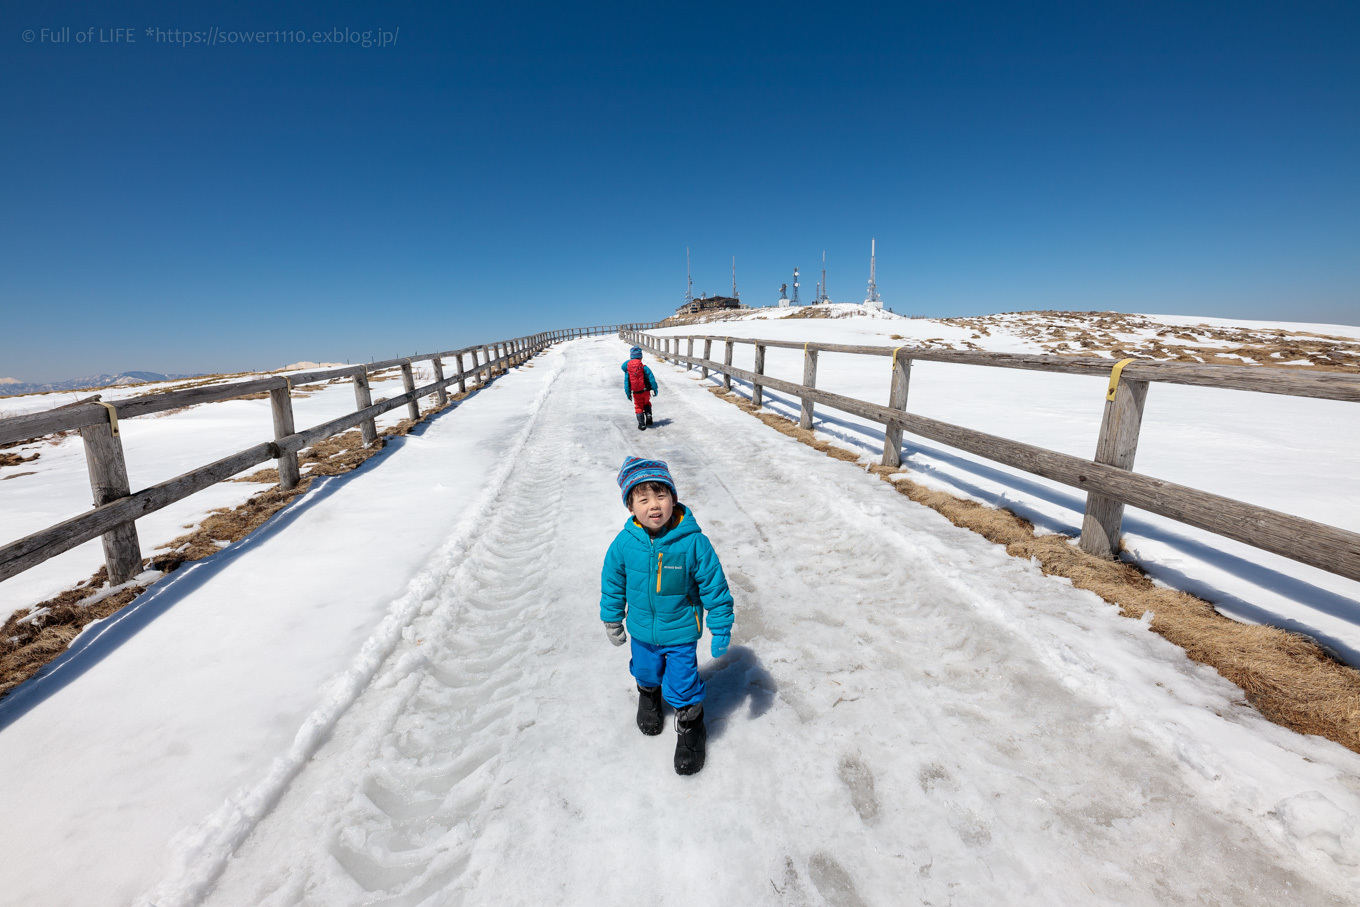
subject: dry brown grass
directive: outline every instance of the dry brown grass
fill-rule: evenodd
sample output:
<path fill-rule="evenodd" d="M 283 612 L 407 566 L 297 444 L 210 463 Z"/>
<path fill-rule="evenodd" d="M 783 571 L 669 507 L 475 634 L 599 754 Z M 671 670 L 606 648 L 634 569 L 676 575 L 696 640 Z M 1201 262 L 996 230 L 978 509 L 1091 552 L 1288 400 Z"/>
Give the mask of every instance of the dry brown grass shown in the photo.
<path fill-rule="evenodd" d="M 1352 373 L 1360 372 L 1360 341 L 1350 338 L 1285 328 L 1253 328 L 1211 325 L 1171 326 L 1140 316 L 1114 312 L 1065 312 L 1043 311 L 941 319 L 942 323 L 974 330 L 973 339 L 989 335 L 992 328 L 1036 341 L 1045 351 L 1059 355 L 1093 357 L 1107 352 L 1118 358 L 1148 358 L 1157 360 L 1230 365 L 1254 365 Z"/>
<path fill-rule="evenodd" d="M 229 481 L 274 484 L 236 507 L 215 509 L 199 525 L 165 545 L 143 563 L 146 569 L 170 573 L 187 562 L 212 556 L 228 544 L 240 541 L 305 492 L 315 477 L 344 474 L 358 468 L 382 448 L 387 438 L 407 435 L 418 423 L 448 407 L 422 406 L 422 420 L 405 419 L 379 433 L 379 443 L 372 448 L 363 448 L 361 433 L 356 429 L 324 440 L 302 452 L 298 459 L 303 475 L 298 487 L 285 491 L 277 487 L 278 469 L 270 467 Z M 0 698 L 62 653 L 85 625 L 115 613 L 146 590 L 147 585 L 133 585 L 88 604 L 104 587 L 108 576 L 103 567 L 90 579 L 52 599 L 13 613 L 0 629 Z M 449 393 L 450 406 L 468 395 Z"/>
<path fill-rule="evenodd" d="M 682 315 L 673 315 L 657 323 L 657 328 L 682 326 L 738 320 L 751 313 L 752 309 L 742 309 L 738 310 L 718 310 Z"/>
<path fill-rule="evenodd" d="M 33 461 L 38 459 L 42 455 L 38 452 L 34 452 L 31 456 L 26 457 L 16 453 L 0 453 L 0 468 L 16 466 L 24 463 Z"/>
<path fill-rule="evenodd" d="M 1210 603 L 1187 593 L 1155 586 L 1142 570 L 1129 563 L 1095 557 L 1077 548 L 1070 537 L 1058 534 L 1036 535 L 1031 523 L 1004 509 L 992 508 L 917 484 L 904 476 L 901 468 L 874 466 L 869 469 L 908 498 L 941 513 L 955 525 L 969 529 L 1004 547 L 1011 556 L 1037 560 L 1046 575 L 1060 576 L 1118 606 L 1125 616 L 1137 619 L 1152 611 L 1151 629 L 1183 649 L 1192 660 L 1211 666 L 1244 691 L 1246 699 L 1270 720 L 1301 733 L 1319 735 L 1360 753 L 1360 671 L 1339 663 L 1309 638 L 1275 628 L 1243 624 L 1218 614 Z M 753 408 L 746 399 L 713 387 L 711 391 L 784 434 L 840 460 L 858 462 L 859 456 L 823 441 L 785 417 Z"/>

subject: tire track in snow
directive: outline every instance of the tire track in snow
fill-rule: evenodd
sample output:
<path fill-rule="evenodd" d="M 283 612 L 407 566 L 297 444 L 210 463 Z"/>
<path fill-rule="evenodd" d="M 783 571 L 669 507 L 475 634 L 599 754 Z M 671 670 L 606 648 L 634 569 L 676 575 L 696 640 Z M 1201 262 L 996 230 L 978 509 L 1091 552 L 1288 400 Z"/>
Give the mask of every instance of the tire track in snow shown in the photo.
<path fill-rule="evenodd" d="M 351 666 L 331 682 L 321 696 L 321 704 L 307 717 L 286 754 L 274 760 L 269 773 L 252 787 L 240 791 L 198 826 L 183 833 L 171 844 L 181 869 L 147 894 L 140 903 L 157 907 L 171 907 L 198 902 L 205 896 L 225 868 L 230 856 L 278 801 L 309 760 L 325 742 L 343 715 L 353 706 L 406 635 L 412 621 L 444 587 L 440 580 L 462 563 L 479 540 L 478 532 L 485 514 L 505 486 L 534 429 L 540 411 L 564 370 L 565 361 L 559 354 L 527 414 L 526 424 L 514 441 L 503 464 L 496 469 L 478 501 L 460 521 L 429 567 L 412 579 L 405 595 L 393 602 L 385 618 L 363 646 Z M 402 654 L 393 670 L 407 675 L 420 657 L 408 651 Z M 403 687 L 412 687 L 410 679 L 403 679 Z"/>

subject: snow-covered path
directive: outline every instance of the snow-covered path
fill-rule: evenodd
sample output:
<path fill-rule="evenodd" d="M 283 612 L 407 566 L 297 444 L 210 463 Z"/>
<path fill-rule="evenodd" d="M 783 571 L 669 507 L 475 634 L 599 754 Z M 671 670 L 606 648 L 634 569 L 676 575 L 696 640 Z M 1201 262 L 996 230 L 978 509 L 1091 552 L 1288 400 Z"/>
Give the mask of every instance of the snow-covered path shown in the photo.
<path fill-rule="evenodd" d="M 1051 579 L 869 477 L 764 428 L 662 365 L 657 430 L 636 433 L 619 389 L 617 341 L 575 342 L 554 353 L 567 361 L 472 544 L 444 576 L 372 683 L 342 717 L 335 731 L 212 881 L 223 844 L 241 833 L 210 822 L 188 864 L 154 891 L 155 903 L 265 904 L 624 903 L 1342 903 L 1353 900 L 1360 758 L 1324 741 L 1302 738 L 1267 723 L 1237 701 L 1237 690 L 1096 598 Z M 609 647 L 596 618 L 599 557 L 624 518 L 612 479 L 625 453 L 663 457 L 723 558 L 739 604 L 732 653 L 707 665 L 710 762 L 696 779 L 671 773 L 672 735 L 646 739 L 635 730 L 626 651 Z"/>
<path fill-rule="evenodd" d="M 126 904 L 131 886 L 146 904 L 635 904 L 1354 903 L 1360 896 L 1360 755 L 1271 725 L 1239 701 L 1239 690 L 1107 604 L 914 504 L 874 477 L 769 430 L 674 367 L 652 363 L 661 385 L 655 430 L 637 433 L 619 384 L 624 344 L 605 338 L 562 344 L 500 381 L 329 498 L 274 528 L 187 586 L 173 610 L 0 732 L 5 795 L 21 799 L 22 819 L 0 830 L 0 903 Z M 598 622 L 598 566 L 625 515 L 613 480 L 625 453 L 662 457 L 722 558 L 738 604 L 732 651 L 700 665 L 709 685 L 710 758 L 702 774 L 680 779 L 671 770 L 673 735 L 638 734 L 626 650 L 610 647 Z M 379 501 L 386 512 L 424 515 L 424 555 L 402 561 L 412 538 L 369 552 L 390 519 L 373 519 Z M 295 575 L 259 606 L 249 586 L 282 584 L 279 561 Z M 240 612 L 278 610 L 276 627 Z M 395 602 L 377 595 L 411 582 Z"/>

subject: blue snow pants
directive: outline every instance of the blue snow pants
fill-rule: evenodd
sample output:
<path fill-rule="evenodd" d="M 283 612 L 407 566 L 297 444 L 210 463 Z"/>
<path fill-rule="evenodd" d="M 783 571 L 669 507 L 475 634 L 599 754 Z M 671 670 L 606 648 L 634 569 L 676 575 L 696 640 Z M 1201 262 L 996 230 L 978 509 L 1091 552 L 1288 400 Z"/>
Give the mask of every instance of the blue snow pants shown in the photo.
<path fill-rule="evenodd" d="M 662 646 L 652 645 L 631 637 L 631 649 L 630 670 L 639 685 L 650 688 L 661 686 L 663 699 L 676 709 L 704 701 L 706 688 L 697 671 L 697 643 Z"/>

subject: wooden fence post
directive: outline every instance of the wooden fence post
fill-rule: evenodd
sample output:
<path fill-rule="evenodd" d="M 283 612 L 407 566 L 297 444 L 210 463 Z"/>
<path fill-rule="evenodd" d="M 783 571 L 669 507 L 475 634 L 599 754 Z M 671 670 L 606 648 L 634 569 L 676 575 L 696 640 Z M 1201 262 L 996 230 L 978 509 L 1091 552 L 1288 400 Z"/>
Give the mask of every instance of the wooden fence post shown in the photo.
<path fill-rule="evenodd" d="M 754 373 L 759 376 L 764 375 L 766 348 L 764 344 L 757 344 L 755 348 L 755 354 Z M 757 409 L 761 407 L 763 399 L 763 385 L 757 381 L 753 381 L 752 405 Z"/>
<path fill-rule="evenodd" d="M 455 355 L 459 393 L 464 395 L 467 393 L 466 378 L 466 372 L 463 359 L 464 351 L 460 351 Z"/>
<path fill-rule="evenodd" d="M 1118 383 L 1113 401 L 1106 401 L 1094 461 L 1125 470 L 1132 470 L 1135 457 L 1148 386 L 1146 381 L 1121 379 Z M 1083 551 L 1103 557 L 1118 557 L 1122 519 L 1124 507 L 1122 502 L 1090 492 L 1087 499 L 1079 545 Z"/>
<path fill-rule="evenodd" d="M 120 434 L 114 434 L 115 416 L 111 413 L 111 422 L 81 427 L 80 433 L 83 440 L 94 506 L 99 507 L 129 495 L 130 491 Z M 142 562 L 138 535 L 134 521 L 130 520 L 114 527 L 101 537 L 109 583 L 114 586 L 129 581 L 141 572 Z"/>
<path fill-rule="evenodd" d="M 269 391 L 273 420 L 274 436 L 276 440 L 295 433 L 294 415 L 291 403 L 291 384 L 285 383 L 284 387 L 274 388 Z M 296 487 L 300 478 L 297 452 L 282 452 L 276 460 L 279 477 L 279 487 L 284 490 L 290 490 Z"/>
<path fill-rule="evenodd" d="M 805 345 L 805 355 L 803 381 L 803 386 L 814 389 L 816 385 L 817 361 L 817 350 Z M 799 424 L 801 428 L 808 429 L 812 428 L 814 409 L 813 401 L 807 397 L 802 398 Z"/>
<path fill-rule="evenodd" d="M 489 380 L 490 376 L 490 369 L 487 364 L 490 360 L 490 355 L 487 347 L 484 345 L 479 347 L 475 355 L 479 356 L 478 379 L 479 388 L 485 387 Z"/>
<path fill-rule="evenodd" d="M 692 359 L 694 354 L 694 339 L 692 336 L 687 339 L 687 356 Z M 686 362 L 686 371 L 692 370 L 694 366 L 692 362 Z"/>
<path fill-rule="evenodd" d="M 356 411 L 361 411 L 373 406 L 366 368 L 355 373 L 353 377 Z M 377 433 L 375 420 L 370 418 L 361 421 L 359 426 L 364 447 L 372 447 L 377 441 Z"/>
<path fill-rule="evenodd" d="M 724 358 L 724 364 L 729 368 L 724 372 L 723 385 L 725 391 L 731 391 L 731 377 L 730 366 L 732 365 L 734 344 L 730 336 L 726 341 L 726 346 Z"/>
<path fill-rule="evenodd" d="M 711 350 L 712 342 L 710 338 L 705 338 L 704 343 L 703 358 L 706 362 L 711 359 Z M 707 365 L 701 366 L 701 378 L 706 379 L 709 374 L 709 369 Z"/>
<path fill-rule="evenodd" d="M 445 379 L 442 358 L 441 356 L 436 356 L 431 360 L 436 380 L 440 385 L 436 392 L 437 406 L 444 407 L 448 404 L 448 395 L 443 383 Z"/>
<path fill-rule="evenodd" d="M 415 384 L 411 361 L 408 357 L 400 367 L 402 374 L 404 388 L 407 393 L 412 393 L 415 389 Z M 418 401 L 413 397 L 407 405 L 409 418 L 413 420 L 419 420 L 420 416 Z"/>
<path fill-rule="evenodd" d="M 911 358 L 900 357 L 895 354 L 893 359 L 888 407 L 905 412 L 908 398 L 911 364 Z M 901 464 L 901 449 L 903 429 L 901 423 L 890 423 L 885 426 L 885 437 L 881 465 L 898 468 Z"/>

